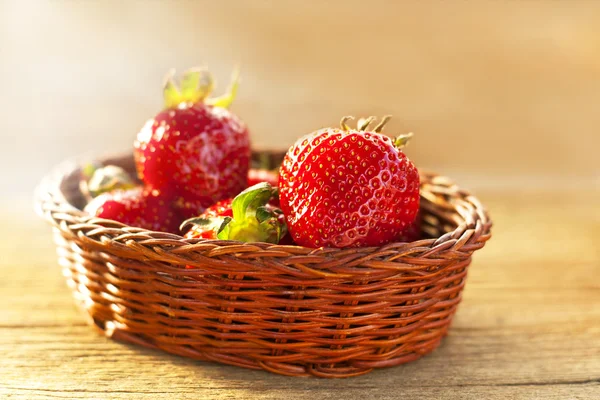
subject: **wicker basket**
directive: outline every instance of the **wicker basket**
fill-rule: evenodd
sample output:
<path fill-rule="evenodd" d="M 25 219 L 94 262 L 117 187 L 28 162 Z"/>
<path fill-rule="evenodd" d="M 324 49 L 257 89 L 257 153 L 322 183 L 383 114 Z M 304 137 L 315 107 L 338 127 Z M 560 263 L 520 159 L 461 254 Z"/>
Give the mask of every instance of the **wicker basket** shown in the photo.
<path fill-rule="evenodd" d="M 421 197 L 424 239 L 411 243 L 394 243 L 379 247 L 344 249 L 313 249 L 301 247 L 213 240 L 185 239 L 177 235 L 148 231 L 93 217 L 80 210 L 84 201 L 78 186 L 79 166 L 70 162 L 38 187 L 38 211 L 52 224 L 59 257 L 59 263 L 78 303 L 90 317 L 90 321 L 109 337 L 188 357 L 295 376 L 346 377 L 364 374 L 376 368 L 393 366 L 415 360 L 435 349 L 446 333 L 459 303 L 472 253 L 481 248 L 490 237 L 491 221 L 479 201 L 446 178 L 422 172 Z M 104 160 L 133 171 L 133 158 L 127 156 Z M 261 153 L 254 157 L 278 163 L 281 154 Z"/>

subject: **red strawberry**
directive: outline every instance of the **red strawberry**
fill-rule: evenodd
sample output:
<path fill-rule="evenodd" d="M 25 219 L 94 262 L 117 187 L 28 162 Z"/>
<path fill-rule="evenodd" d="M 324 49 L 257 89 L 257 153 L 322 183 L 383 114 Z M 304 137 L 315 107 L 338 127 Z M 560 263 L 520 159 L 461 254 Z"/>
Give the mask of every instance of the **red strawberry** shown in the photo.
<path fill-rule="evenodd" d="M 261 182 L 267 182 L 276 188 L 278 186 L 279 176 L 277 172 L 271 170 L 265 169 L 259 169 L 251 168 L 248 172 L 248 180 L 247 185 L 249 187 Z"/>
<path fill-rule="evenodd" d="M 206 209 L 207 205 L 207 200 L 203 198 L 186 198 L 181 195 L 176 195 L 173 201 L 172 208 L 175 210 L 181 221 L 191 218 L 200 214 Z"/>
<path fill-rule="evenodd" d="M 232 102 L 237 90 L 238 78 L 235 74 L 228 94 L 218 98 L 206 99 L 213 87 L 212 77 L 207 71 L 195 69 L 184 74 L 178 89 L 170 75 L 164 87 L 165 109 L 147 122 L 137 136 L 134 153 L 138 175 L 144 183 L 161 191 L 174 193 L 180 196 L 175 205 L 180 207 L 184 217 L 196 216 L 201 210 L 222 199 L 234 196 L 246 187 L 250 156 L 249 134 L 245 124 L 227 109 Z"/>
<path fill-rule="evenodd" d="M 248 173 L 248 187 L 249 187 L 262 182 L 266 182 L 274 187 L 278 187 L 279 176 L 277 172 L 271 170 L 265 169 L 250 169 Z M 280 207 L 278 193 L 271 198 L 269 204 L 278 208 Z M 286 238 L 290 236 L 287 234 Z"/>
<path fill-rule="evenodd" d="M 288 228 L 295 242 L 306 247 L 344 247 L 377 246 L 396 240 L 415 219 L 419 206 L 419 175 L 417 169 L 400 149 L 411 135 L 401 136 L 394 140 L 379 133 L 390 117 L 385 117 L 374 129 L 367 131 L 373 117 L 359 120 L 358 129 L 351 129 L 345 124 L 349 117 L 344 117 L 341 122 L 341 128 L 328 128 L 317 131 L 300 139 L 289 149 L 281 167 L 279 184 L 281 208 L 286 216 Z"/>
<path fill-rule="evenodd" d="M 267 169 L 259 169 L 251 168 L 248 172 L 248 178 L 247 187 L 250 187 L 262 182 L 266 182 L 277 188 L 279 175 L 275 172 Z M 176 209 L 177 209 L 184 219 L 192 218 L 190 216 L 200 215 L 204 209 L 204 203 L 200 201 L 188 200 L 185 199 L 181 196 L 177 196 L 174 204 Z M 279 207 L 278 199 L 277 195 L 270 200 L 270 204 Z M 224 207 L 227 203 L 231 204 L 232 198 L 220 201 Z M 213 210 L 217 205 L 209 207 Z"/>
<path fill-rule="evenodd" d="M 181 227 L 182 228 L 188 225 L 192 225 L 192 228 L 184 236 L 188 238 L 196 238 L 217 239 L 217 232 L 226 217 L 233 218 L 233 212 L 231 208 L 233 199 L 231 197 L 230 199 L 222 200 L 205 210 L 201 215 L 196 218 L 189 219 L 184 222 Z"/>
<path fill-rule="evenodd" d="M 111 192 L 104 193 L 95 198 L 85 207 L 85 211 L 97 217 L 114 220 L 130 226 L 138 227 L 154 231 L 161 231 L 174 233 L 178 232 L 178 221 L 170 207 L 170 199 L 161 194 L 158 190 L 152 190 L 148 188 L 137 187 L 129 190 L 118 190 Z"/>
<path fill-rule="evenodd" d="M 283 245 L 297 245 L 297 243 L 295 243 L 288 232 L 284 237 L 282 237 L 278 244 Z"/>
<path fill-rule="evenodd" d="M 259 242 L 278 243 L 286 233 L 286 229 L 283 215 L 280 210 L 268 204 L 276 189 L 266 182 L 262 182 L 247 189 L 234 198 L 219 202 L 205 210 L 199 217 L 190 219 L 184 222 L 180 228 L 192 225 L 191 229 L 185 234 L 185 238 L 197 238 L 231 240 L 247 242 Z"/>
<path fill-rule="evenodd" d="M 415 241 L 420 240 L 421 236 L 421 219 L 418 213 L 417 216 L 413 222 L 405 229 L 395 241 L 398 242 L 411 242 Z"/>
<path fill-rule="evenodd" d="M 186 199 L 182 196 L 177 196 L 175 200 L 174 204 L 180 215 L 186 219 L 192 218 L 197 215 L 201 214 L 205 208 L 203 201 L 192 200 Z M 247 187 L 250 187 L 262 182 L 267 182 L 272 186 L 277 187 L 279 174 L 271 170 L 250 168 L 248 172 L 248 176 Z M 279 206 L 278 197 L 274 196 L 269 203 L 277 207 Z M 222 201 L 223 204 L 230 203 L 233 199 L 231 198 Z M 209 207 L 213 208 L 217 205 Z"/>

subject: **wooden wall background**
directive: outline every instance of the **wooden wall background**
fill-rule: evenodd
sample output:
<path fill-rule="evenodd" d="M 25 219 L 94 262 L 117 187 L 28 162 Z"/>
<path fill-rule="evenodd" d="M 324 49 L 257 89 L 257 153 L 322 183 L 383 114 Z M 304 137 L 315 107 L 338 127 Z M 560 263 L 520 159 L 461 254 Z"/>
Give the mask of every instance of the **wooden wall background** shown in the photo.
<path fill-rule="evenodd" d="M 296 137 L 325 125 L 336 124 L 342 114 L 395 114 L 387 133 L 414 131 L 417 136 L 407 151 L 419 164 L 458 177 L 460 182 L 473 187 L 600 185 L 600 164 L 598 157 L 600 118 L 600 1 L 474 1 L 312 0 L 111 1 L 55 0 L 23 1 L 0 0 L 0 166 L 4 172 L 0 185 L 2 193 L 28 193 L 47 169 L 63 158 L 80 153 L 127 150 L 139 126 L 161 107 L 160 85 L 164 72 L 171 67 L 182 69 L 205 62 L 220 79 L 223 90 L 233 64 L 242 64 L 243 83 L 234 109 L 250 125 L 256 146 L 286 148 Z"/>

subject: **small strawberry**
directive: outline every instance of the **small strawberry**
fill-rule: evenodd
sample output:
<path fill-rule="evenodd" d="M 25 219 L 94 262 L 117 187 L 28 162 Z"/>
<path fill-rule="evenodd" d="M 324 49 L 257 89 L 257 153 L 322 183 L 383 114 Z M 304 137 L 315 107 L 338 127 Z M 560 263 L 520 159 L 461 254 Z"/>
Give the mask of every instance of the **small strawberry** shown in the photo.
<path fill-rule="evenodd" d="M 184 228 L 191 225 L 191 229 L 185 234 L 185 237 L 190 238 L 194 238 L 217 239 L 218 230 L 226 218 L 233 218 L 232 204 L 233 198 L 222 200 L 205 210 L 200 216 L 186 220 L 181 226 L 180 229 Z"/>
<path fill-rule="evenodd" d="M 261 182 L 267 182 L 276 188 L 278 185 L 279 177 L 278 172 L 266 169 L 259 169 L 251 168 L 248 172 L 248 181 L 247 185 L 249 187 Z"/>
<path fill-rule="evenodd" d="M 407 141 L 410 135 L 401 136 L 394 140 L 379 133 L 390 117 L 385 117 L 374 129 L 366 131 L 374 118 L 360 119 L 357 129 L 351 129 L 345 124 L 349 117 L 344 117 L 341 122 L 341 128 L 328 128 L 319 130 L 298 140 L 288 151 L 281 167 L 279 183 L 281 208 L 284 212 L 289 230 L 295 242 L 306 247 L 344 247 L 377 246 L 396 240 L 415 219 L 419 206 L 419 175 L 417 169 L 400 149 Z"/>
<path fill-rule="evenodd" d="M 187 220 L 181 225 L 181 229 L 191 225 L 191 229 L 185 234 L 185 238 L 197 238 L 231 240 L 246 242 L 257 242 L 278 243 L 287 232 L 282 211 L 267 203 L 277 190 L 265 181 L 246 189 L 234 198 L 221 201 L 206 209 L 200 216 Z"/>
<path fill-rule="evenodd" d="M 158 190 L 152 190 L 148 188 L 137 187 L 127 190 L 118 190 L 101 194 L 85 206 L 85 211 L 97 217 L 114 220 L 130 226 L 138 227 L 154 231 L 161 231 L 174 233 L 178 232 L 178 220 L 170 208 L 170 199 L 161 194 Z"/>
<path fill-rule="evenodd" d="M 178 195 L 175 205 L 184 217 L 196 216 L 205 208 L 222 199 L 234 196 L 246 187 L 250 156 L 250 144 L 248 130 L 242 121 L 228 110 L 237 92 L 238 76 L 236 71 L 229 91 L 226 95 L 216 98 L 207 99 L 214 85 L 212 77 L 207 71 L 195 69 L 184 73 L 179 89 L 175 84 L 170 74 L 164 87 L 165 109 L 147 122 L 138 134 L 133 147 L 138 175 L 144 183 L 164 192 L 174 193 Z"/>

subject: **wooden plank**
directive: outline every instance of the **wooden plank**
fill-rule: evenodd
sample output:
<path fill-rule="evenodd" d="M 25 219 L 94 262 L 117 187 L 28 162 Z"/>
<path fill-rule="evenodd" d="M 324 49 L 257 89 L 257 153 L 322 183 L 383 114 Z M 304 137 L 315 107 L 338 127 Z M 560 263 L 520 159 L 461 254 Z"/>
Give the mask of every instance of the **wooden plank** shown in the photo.
<path fill-rule="evenodd" d="M 555 384 L 590 381 L 600 378 L 598 364 L 600 357 L 600 330 L 590 327 L 590 321 L 560 329 L 534 325 L 520 328 L 474 329 L 457 324 L 439 349 L 431 355 L 416 362 L 399 367 L 377 371 L 367 376 L 338 381 L 342 387 L 351 382 L 374 382 L 392 388 L 401 378 L 403 386 L 442 386 Z M 23 373 L 18 366 L 39 375 L 38 383 L 58 389 L 70 384 L 54 379 L 56 374 L 60 376 L 73 376 L 78 371 L 92 371 L 101 377 L 135 373 L 138 383 L 154 380 L 156 375 L 171 373 L 176 377 L 189 375 L 200 379 L 209 373 L 212 382 L 237 377 L 241 380 L 235 384 L 245 388 L 245 375 L 250 380 L 267 380 L 270 385 L 289 385 L 290 379 L 260 372 L 190 360 L 111 341 L 97 335 L 86 326 L 44 326 L 39 328 L 23 327 L 11 327 L 0 332 L 0 351 L 3 355 L 3 368 L 7 368 L 2 379 L 18 379 Z M 297 378 L 305 385 L 310 381 L 320 382 L 320 380 Z M 221 372 L 227 377 L 217 377 Z"/>
<path fill-rule="evenodd" d="M 415 400 L 431 399 L 492 400 L 535 400 L 598 399 L 598 384 L 592 383 L 553 385 L 496 386 L 444 387 L 427 388 L 419 387 L 404 387 L 393 391 L 384 387 L 347 385 L 338 389 L 314 389 L 304 383 L 306 389 L 268 388 L 262 391 L 251 391 L 247 389 L 233 389 L 226 387 L 202 387 L 194 384 L 186 385 L 184 390 L 173 389 L 169 390 L 152 390 L 152 381 L 148 389 L 124 390 L 91 390 L 87 389 L 69 390 L 51 390 L 22 388 L 0 389 L 1 398 L 34 400 L 43 399 L 103 399 L 128 400 L 163 399 L 196 400 L 200 398 L 204 400 L 235 400 L 244 399 L 271 400 L 292 399 L 296 400 L 333 399 L 351 400 L 355 399 L 386 400 L 400 399 Z"/>
<path fill-rule="evenodd" d="M 56 262 L 48 227 L 33 218 L 0 213 L 10 228 L 11 239 L 2 243 L 4 256 L 0 261 L 0 271 L 5 278 L 0 283 L 0 354 L 4 355 L 0 368 L 0 398 L 37 398 L 194 399 L 248 398 L 253 399 L 363 398 L 376 399 L 412 398 L 489 399 L 592 399 L 600 397 L 600 307 L 593 307 L 600 303 L 600 254 L 594 243 L 600 235 L 597 213 L 598 196 L 595 192 L 548 196 L 538 193 L 507 195 L 485 193 L 482 197 L 491 210 L 495 222 L 494 237 L 483 251 L 475 256 L 461 306 L 448 336 L 437 351 L 419 361 L 398 367 L 377 371 L 365 376 L 343 380 L 288 378 L 267 373 L 196 361 L 111 341 L 94 332 L 73 304 Z"/>

